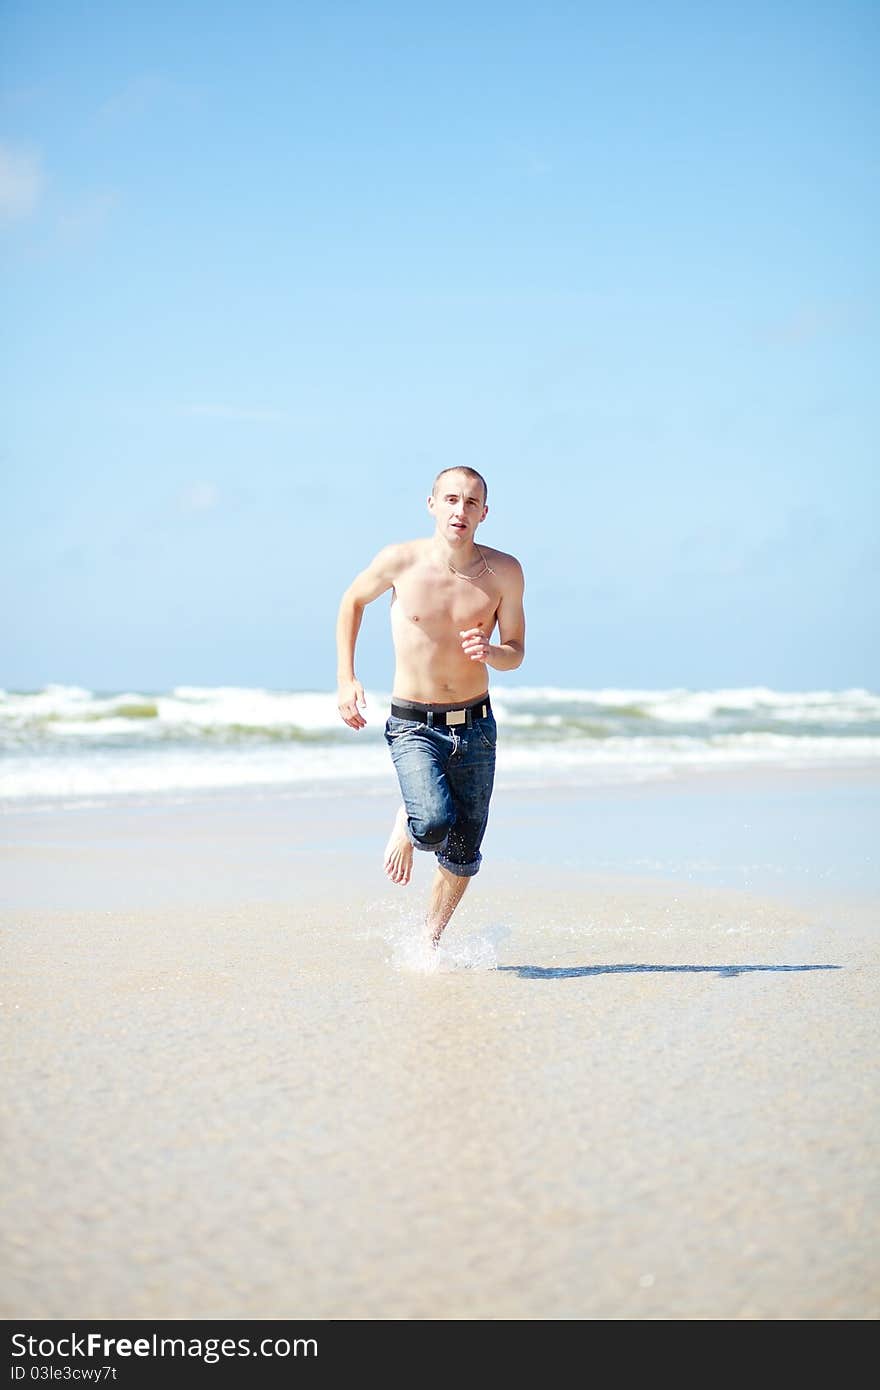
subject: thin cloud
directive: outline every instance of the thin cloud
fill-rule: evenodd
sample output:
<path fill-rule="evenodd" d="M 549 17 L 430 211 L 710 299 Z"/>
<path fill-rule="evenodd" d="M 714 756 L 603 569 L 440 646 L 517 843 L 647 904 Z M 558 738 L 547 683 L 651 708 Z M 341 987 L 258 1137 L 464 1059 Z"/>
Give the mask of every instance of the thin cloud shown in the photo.
<path fill-rule="evenodd" d="M 758 335 L 764 342 L 795 345 L 800 345 L 831 336 L 856 324 L 859 314 L 857 307 L 847 301 L 820 304 L 804 304 L 784 318 L 765 325 Z"/>
<path fill-rule="evenodd" d="M 186 417 L 231 421 L 265 423 L 279 423 L 287 421 L 289 417 L 286 412 L 268 409 L 244 407 L 225 404 L 194 404 L 184 408 L 181 413 Z"/>
<path fill-rule="evenodd" d="M 551 173 L 553 169 L 553 165 L 549 159 L 537 152 L 533 151 L 527 151 L 525 157 L 525 166 L 527 174 L 532 177 L 539 177 Z"/>
<path fill-rule="evenodd" d="M 517 175 L 525 175 L 531 179 L 543 177 L 553 172 L 553 164 L 547 152 L 532 140 L 524 140 L 509 144 L 508 149 L 509 158 L 513 169 Z"/>
<path fill-rule="evenodd" d="M 63 241 L 79 243 L 92 238 L 102 231 L 118 203 L 118 196 L 110 191 L 90 196 L 60 215 L 58 219 L 58 231 Z"/>
<path fill-rule="evenodd" d="M 45 183 L 40 154 L 33 149 L 0 143 L 0 221 L 8 223 L 25 218 L 32 214 L 38 205 Z"/>
<path fill-rule="evenodd" d="M 192 89 L 171 80 L 159 73 L 145 73 L 133 78 L 109 97 L 98 109 L 97 115 L 99 120 L 114 123 L 136 118 L 157 109 L 171 106 L 192 105 L 196 102 L 198 94 Z"/>
<path fill-rule="evenodd" d="M 216 509 L 219 504 L 220 496 L 218 489 L 212 482 L 200 481 L 190 485 L 179 494 L 177 500 L 177 510 L 186 514 L 203 513 Z"/>

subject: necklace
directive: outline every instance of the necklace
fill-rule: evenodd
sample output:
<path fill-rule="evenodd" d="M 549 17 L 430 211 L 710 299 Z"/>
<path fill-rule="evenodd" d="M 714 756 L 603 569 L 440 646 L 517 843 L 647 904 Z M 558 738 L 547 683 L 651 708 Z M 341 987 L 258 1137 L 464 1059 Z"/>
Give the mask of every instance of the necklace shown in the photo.
<path fill-rule="evenodd" d="M 479 555 L 483 567 L 475 575 L 471 576 L 456 569 L 447 558 L 446 562 L 449 570 L 458 577 L 471 582 L 481 578 L 486 574 L 494 574 L 480 547 L 474 542 L 475 548 Z"/>

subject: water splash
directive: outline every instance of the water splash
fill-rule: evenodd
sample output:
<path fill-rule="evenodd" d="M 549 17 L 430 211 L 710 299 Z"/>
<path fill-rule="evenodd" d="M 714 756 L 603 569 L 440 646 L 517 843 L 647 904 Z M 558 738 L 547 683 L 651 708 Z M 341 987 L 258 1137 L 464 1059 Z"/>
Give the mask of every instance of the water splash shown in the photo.
<path fill-rule="evenodd" d="M 510 935 L 510 928 L 503 923 L 481 924 L 458 920 L 448 927 L 436 948 L 432 946 L 425 925 L 423 908 L 414 908 L 408 905 L 380 901 L 367 906 L 364 913 L 363 936 L 381 940 L 390 948 L 386 959 L 395 970 L 420 974 L 433 974 L 469 970 L 492 971 L 498 969 L 498 948 Z"/>

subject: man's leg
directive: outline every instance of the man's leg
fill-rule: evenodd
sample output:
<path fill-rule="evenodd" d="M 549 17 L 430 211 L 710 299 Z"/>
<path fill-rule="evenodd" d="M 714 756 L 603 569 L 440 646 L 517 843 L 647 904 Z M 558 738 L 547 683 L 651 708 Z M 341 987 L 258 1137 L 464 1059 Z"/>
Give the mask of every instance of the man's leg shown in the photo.
<path fill-rule="evenodd" d="M 434 853 L 445 848 L 450 823 L 454 820 L 455 811 L 444 768 L 453 741 L 444 734 L 412 721 L 405 721 L 392 716 L 386 723 L 386 736 L 404 802 L 398 810 L 384 854 L 383 865 L 387 876 L 394 884 L 405 885 L 410 881 L 414 848 Z"/>
<path fill-rule="evenodd" d="M 451 918 L 467 887 L 470 878 L 456 875 L 438 864 L 433 883 L 427 920 L 427 924 L 433 947 L 437 946 L 442 933 Z"/>
<path fill-rule="evenodd" d="M 485 832 L 494 780 L 495 756 L 495 721 L 491 714 L 462 735 L 460 747 L 447 763 L 447 778 L 455 807 L 455 817 L 450 827 L 445 848 L 437 854 L 437 873 L 434 880 L 428 916 L 428 927 L 435 947 L 466 889 L 469 879 L 479 871 L 481 860 L 480 846 Z"/>

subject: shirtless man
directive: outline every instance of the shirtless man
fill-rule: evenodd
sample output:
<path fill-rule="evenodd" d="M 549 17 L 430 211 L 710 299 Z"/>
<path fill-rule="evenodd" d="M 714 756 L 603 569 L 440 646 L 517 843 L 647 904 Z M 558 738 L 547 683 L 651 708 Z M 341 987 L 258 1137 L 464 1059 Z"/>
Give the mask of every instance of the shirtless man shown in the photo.
<path fill-rule="evenodd" d="M 384 729 L 403 797 L 385 852 L 384 868 L 392 882 L 403 885 L 410 881 L 414 847 L 435 853 L 437 861 L 426 924 L 435 947 L 472 877 L 478 872 L 494 777 L 496 729 L 489 699 L 487 666 L 503 671 L 519 668 L 524 656 L 523 574 L 519 562 L 508 554 L 476 544 L 475 533 L 488 512 L 486 481 L 474 469 L 453 467 L 438 474 L 427 504 L 436 526 L 432 537 L 389 545 L 357 576 L 342 598 L 337 621 L 338 707 L 342 720 L 355 731 L 365 727 L 365 696 L 354 670 L 355 646 L 365 606 L 392 589 L 391 622 L 396 658 L 391 714 Z M 490 641 L 497 625 L 499 642 Z"/>

